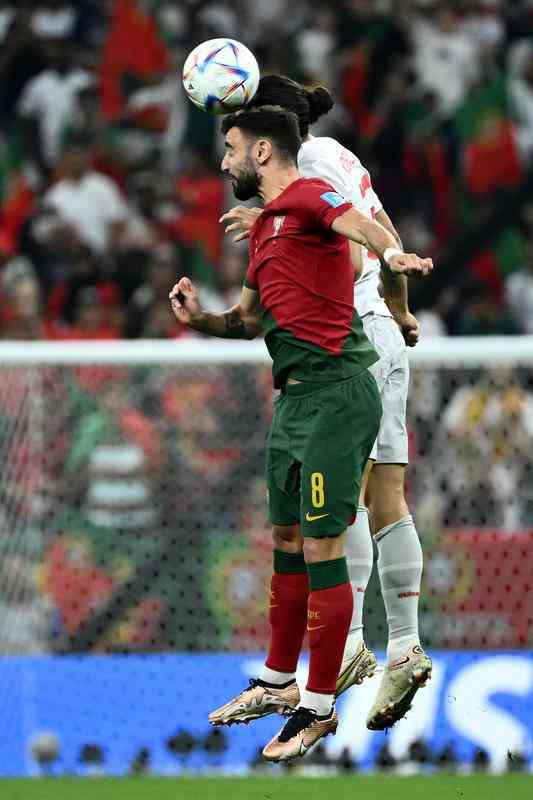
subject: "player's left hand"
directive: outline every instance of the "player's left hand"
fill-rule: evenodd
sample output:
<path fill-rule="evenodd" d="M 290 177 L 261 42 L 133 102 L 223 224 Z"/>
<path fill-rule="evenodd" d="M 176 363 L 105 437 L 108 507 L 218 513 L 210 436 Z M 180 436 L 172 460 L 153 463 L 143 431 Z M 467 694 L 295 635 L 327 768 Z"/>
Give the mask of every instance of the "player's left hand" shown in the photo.
<path fill-rule="evenodd" d="M 397 323 L 403 336 L 405 342 L 408 347 L 413 347 L 418 343 L 420 335 L 420 325 L 414 314 L 407 312 L 403 315 L 398 317 L 394 316 Z"/>
<path fill-rule="evenodd" d="M 219 220 L 220 223 L 226 223 L 224 234 L 227 236 L 234 232 L 233 242 L 238 242 L 248 238 L 250 230 L 258 217 L 262 213 L 262 209 L 258 208 L 250 208 L 242 206 L 237 206 L 224 214 Z"/>
<path fill-rule="evenodd" d="M 413 253 L 400 253 L 392 256 L 389 260 L 388 265 L 391 271 L 397 274 L 404 274 L 408 276 L 420 277 L 424 277 L 430 274 L 433 269 L 433 262 L 431 258 L 421 258 L 417 255 Z"/>

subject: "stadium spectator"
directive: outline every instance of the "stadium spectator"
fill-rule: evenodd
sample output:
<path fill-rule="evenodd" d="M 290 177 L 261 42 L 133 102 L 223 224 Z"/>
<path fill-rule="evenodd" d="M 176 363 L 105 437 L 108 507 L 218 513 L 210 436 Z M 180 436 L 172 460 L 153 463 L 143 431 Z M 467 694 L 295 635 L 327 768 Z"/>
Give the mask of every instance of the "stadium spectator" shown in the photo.
<path fill-rule="evenodd" d="M 525 265 L 520 269 L 512 273 L 508 277 L 505 283 L 505 296 L 507 304 L 522 333 L 533 334 L 533 240 L 529 241 L 527 257 Z"/>
<path fill-rule="evenodd" d="M 168 225 L 168 230 L 179 241 L 198 250 L 204 263 L 204 268 L 210 272 L 218 265 L 222 250 L 222 230 L 219 219 L 223 212 L 224 186 L 221 177 L 212 170 L 204 155 L 197 151 L 189 154 L 177 179 L 175 189 L 177 198 L 181 207 L 181 212 L 177 218 Z M 206 282 L 213 282 L 215 276 L 211 275 Z"/>
<path fill-rule="evenodd" d="M 63 141 L 69 126 L 73 124 L 76 116 L 80 111 L 78 96 L 81 91 L 92 85 L 93 79 L 90 72 L 77 65 L 73 59 L 71 45 L 62 40 L 52 39 L 45 45 L 49 66 L 27 83 L 18 103 L 18 110 L 22 123 L 28 130 L 27 152 L 30 158 L 34 155 L 36 162 L 49 172 L 57 163 L 61 154 Z M 37 128 L 34 135 L 33 127 Z"/>
<path fill-rule="evenodd" d="M 236 248 L 226 248 L 222 255 L 220 262 L 220 284 L 224 293 L 225 303 L 226 307 L 231 307 L 239 302 L 240 293 L 246 270 L 246 264 L 247 254 L 245 250 L 240 250 Z"/>
<path fill-rule="evenodd" d="M 0 76 L 1 80 L 0 101 L 0 117 L 3 129 L 10 132 L 13 127 L 14 114 L 19 97 L 26 83 L 41 71 L 47 65 L 41 50 L 40 42 L 32 35 L 29 25 L 30 20 L 27 6 L 19 10 L 13 15 L 7 17 L 8 23 L 5 27 L 2 55 L 0 59 Z"/>
<path fill-rule="evenodd" d="M 298 56 L 304 72 L 310 82 L 331 83 L 332 77 L 332 55 L 335 45 L 335 34 L 336 18 L 334 12 L 326 8 L 322 8 L 309 20 L 309 24 L 298 35 L 296 40 Z"/>
<path fill-rule="evenodd" d="M 9 29 L 15 18 L 16 12 L 14 5 L 7 0 L 1 0 L 0 5 L 0 43 L 4 43 L 7 37 Z"/>
<path fill-rule="evenodd" d="M 173 338 L 190 335 L 186 328 L 178 324 L 169 308 L 168 299 L 168 291 L 169 281 L 175 280 L 175 276 L 181 272 L 180 262 L 170 245 L 160 245 L 154 254 L 150 264 L 146 281 L 139 286 L 132 296 L 127 313 L 128 325 L 127 335 L 131 337 L 164 338 Z"/>
<path fill-rule="evenodd" d="M 130 298 L 147 281 L 148 252 L 171 237 L 183 251 L 186 269 L 205 284 L 232 294 L 226 273 L 231 247 L 222 252 L 218 215 L 227 202 L 219 174 L 213 170 L 217 122 L 185 101 L 176 72 L 190 42 L 232 27 L 232 35 L 243 39 L 255 49 L 263 67 L 334 86 L 337 104 L 320 133 L 343 139 L 368 165 L 378 192 L 394 216 L 407 214 L 426 232 L 440 261 L 459 236 L 481 224 L 481 207 L 474 198 L 482 196 L 487 210 L 498 206 L 500 189 L 520 185 L 532 146 L 530 17 L 526 6 L 499 2 L 417 2 L 385 3 L 374 0 L 314 6 L 307 0 L 297 0 L 286 15 L 287 0 L 277 0 L 266 7 L 245 3 L 238 15 L 228 2 L 196 2 L 186 13 L 169 3 L 146 4 L 136 0 L 76 3 L 53 0 L 29 5 L 0 2 L 0 38 L 4 44 L 0 67 L 0 135 L 6 145 L 0 151 L 0 237 L 14 253 L 20 248 L 32 262 L 45 295 L 72 270 L 80 242 L 107 259 L 106 270 L 114 270 L 124 312 L 136 314 Z M 473 242 L 460 267 L 465 284 L 477 269 L 479 246 Z M 72 172 L 70 141 L 84 137 L 85 165 Z M 459 328 L 452 324 L 450 333 L 483 328 L 468 310 Z M 21 148 L 17 120 L 23 119 L 32 145 Z M 496 66 L 506 65 L 506 75 L 497 76 Z M 480 279 L 494 287 L 495 274 Z M 31 168 L 36 165 L 42 171 L 41 181 Z M 513 331 L 513 325 L 499 325 L 499 330 Z M 506 220 L 497 221 L 504 237 Z M 126 321 L 126 334 L 136 327 Z"/>
<path fill-rule="evenodd" d="M 13 554 L 4 558 L 0 570 L 0 612 L 3 620 L 0 641 L 0 648 L 3 655 L 18 655 L 43 653 L 48 650 L 52 623 L 53 606 L 49 599 L 39 592 L 35 577 L 35 564 L 19 555 Z"/>
<path fill-rule="evenodd" d="M 0 329 L 2 339 L 33 339 L 46 338 L 46 329 L 43 318 L 41 291 L 39 283 L 26 262 L 21 270 L 13 271 L 9 280 L 4 282 L 2 289 L 3 300 L 4 300 L 0 314 L 1 325 Z"/>
<path fill-rule="evenodd" d="M 234 31 L 239 28 L 238 17 L 238 13 L 234 3 L 227 0 L 215 0 L 215 2 L 207 2 L 199 10 L 197 18 L 197 22 L 201 27 L 203 38 L 213 38 L 219 36 L 232 36 Z"/>
<path fill-rule="evenodd" d="M 69 224 L 64 222 L 53 209 L 38 206 L 30 214 L 22 229 L 20 246 L 21 250 L 31 263 L 35 272 L 39 279 L 46 299 L 56 285 L 61 283 L 76 270 L 73 266 L 79 254 L 86 249 Z"/>
<path fill-rule="evenodd" d="M 451 398 L 443 414 L 441 435 L 444 435 L 446 444 L 442 446 L 441 475 L 449 492 L 448 524 L 488 524 L 499 525 L 509 530 L 519 528 L 526 518 L 525 502 L 528 496 L 525 489 L 532 466 L 531 443 L 533 436 L 533 395 L 522 387 L 517 375 L 505 368 L 495 368 L 483 374 L 473 386 L 465 385 L 458 389 Z"/>
<path fill-rule="evenodd" d="M 518 324 L 501 304 L 497 302 L 491 289 L 483 283 L 474 282 L 463 291 L 461 302 L 461 314 L 456 323 L 454 332 L 458 335 L 468 336 L 499 335 L 511 335 L 520 333 Z"/>
<path fill-rule="evenodd" d="M 495 48 L 500 46 L 505 36 L 505 23 L 502 13 L 503 0 L 466 0 L 463 5 L 465 16 L 463 25 L 466 33 L 479 48 Z"/>
<path fill-rule="evenodd" d="M 51 39 L 62 39 L 66 40 L 73 37 L 75 31 L 77 19 L 77 12 L 74 4 L 63 0 L 45 0 L 37 4 L 37 6 L 31 17 L 31 30 L 37 37 Z"/>
<path fill-rule="evenodd" d="M 106 338 L 106 333 L 111 338 L 115 338 L 121 334 L 122 318 L 121 293 L 118 284 L 106 274 L 100 259 L 94 257 L 87 248 L 80 248 L 79 252 L 72 258 L 70 272 L 53 287 L 47 298 L 46 309 L 46 319 L 56 330 L 56 338 L 63 336 L 70 338 Z M 92 329 L 94 336 L 88 334 Z"/>
<path fill-rule="evenodd" d="M 72 292 L 74 296 L 69 305 L 70 326 L 62 330 L 57 338 L 80 340 L 107 340 L 120 338 L 123 321 L 122 310 L 117 303 L 118 293 L 116 288 L 111 282 L 103 282 L 94 286 L 88 286 L 68 287 L 76 290 Z"/>
<path fill-rule="evenodd" d="M 107 252 L 112 252 L 125 228 L 130 212 L 113 181 L 98 171 L 91 169 L 87 149 L 80 144 L 72 144 L 65 154 L 59 166 L 60 179 L 44 194 L 43 207 L 55 210 L 61 220 L 69 225 L 71 233 L 98 255 L 103 255 Z"/>
<path fill-rule="evenodd" d="M 162 464 L 163 454 L 158 434 L 152 422 L 133 405 L 121 386 L 120 379 L 123 373 L 115 371 L 101 387 L 99 406 L 82 419 L 73 439 L 71 452 L 66 463 L 66 470 L 70 477 L 72 490 L 78 492 L 80 506 L 91 524 L 106 529 L 137 531 L 153 528 L 157 517 L 157 507 L 153 500 L 157 473 Z"/>
<path fill-rule="evenodd" d="M 509 57 L 509 65 L 510 77 L 509 88 L 513 114 L 516 121 L 518 143 L 523 160 L 527 162 L 533 154 L 533 43 L 529 40 L 525 39 L 519 41 L 511 50 Z"/>
<path fill-rule="evenodd" d="M 459 11 L 456 5 L 448 0 L 441 0 L 433 6 L 430 15 L 423 17 L 416 14 L 410 17 L 411 29 L 414 47 L 414 65 L 418 80 L 421 86 L 436 96 L 439 110 L 445 115 L 450 114 L 458 107 L 479 75 L 480 65 L 480 52 L 462 25 Z"/>

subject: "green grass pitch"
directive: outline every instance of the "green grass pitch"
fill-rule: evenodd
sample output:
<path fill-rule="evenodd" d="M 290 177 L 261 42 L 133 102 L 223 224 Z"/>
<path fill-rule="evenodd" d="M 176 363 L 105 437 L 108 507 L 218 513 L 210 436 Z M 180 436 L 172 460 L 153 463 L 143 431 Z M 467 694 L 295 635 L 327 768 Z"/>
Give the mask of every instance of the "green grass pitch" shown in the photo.
<path fill-rule="evenodd" d="M 533 800 L 533 775 L 517 775 L 497 777 L 485 776 L 434 776 L 425 777 L 334 777 L 312 778 L 189 778 L 83 779 L 63 779 L 59 778 L 16 780 L 0 780 L 0 800 Z"/>

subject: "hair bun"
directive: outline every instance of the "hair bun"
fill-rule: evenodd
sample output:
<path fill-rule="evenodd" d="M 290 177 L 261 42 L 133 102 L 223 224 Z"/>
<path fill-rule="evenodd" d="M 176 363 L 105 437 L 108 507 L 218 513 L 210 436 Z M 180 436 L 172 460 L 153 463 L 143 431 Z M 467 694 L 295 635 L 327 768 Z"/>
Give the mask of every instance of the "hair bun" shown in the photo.
<path fill-rule="evenodd" d="M 319 86 L 311 90 L 305 90 L 305 95 L 308 102 L 310 111 L 309 116 L 309 122 L 312 124 L 325 114 L 330 111 L 334 104 L 333 98 L 328 89 L 322 86 Z"/>

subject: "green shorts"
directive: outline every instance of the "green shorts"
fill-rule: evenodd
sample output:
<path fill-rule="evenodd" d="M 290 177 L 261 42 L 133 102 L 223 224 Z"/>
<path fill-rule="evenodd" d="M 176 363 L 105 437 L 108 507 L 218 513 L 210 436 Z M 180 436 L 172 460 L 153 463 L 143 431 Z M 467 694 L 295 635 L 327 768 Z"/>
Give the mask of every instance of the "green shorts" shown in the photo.
<path fill-rule="evenodd" d="M 269 500 L 269 519 L 272 524 L 283 525 L 299 524 L 303 535 L 309 537 L 339 536 L 355 517 L 360 491 L 362 473 L 378 433 L 382 410 L 380 397 L 376 382 L 369 370 L 365 369 L 352 378 L 339 382 L 318 385 L 307 383 L 288 385 L 275 402 L 274 416 L 268 440 L 266 465 Z"/>

